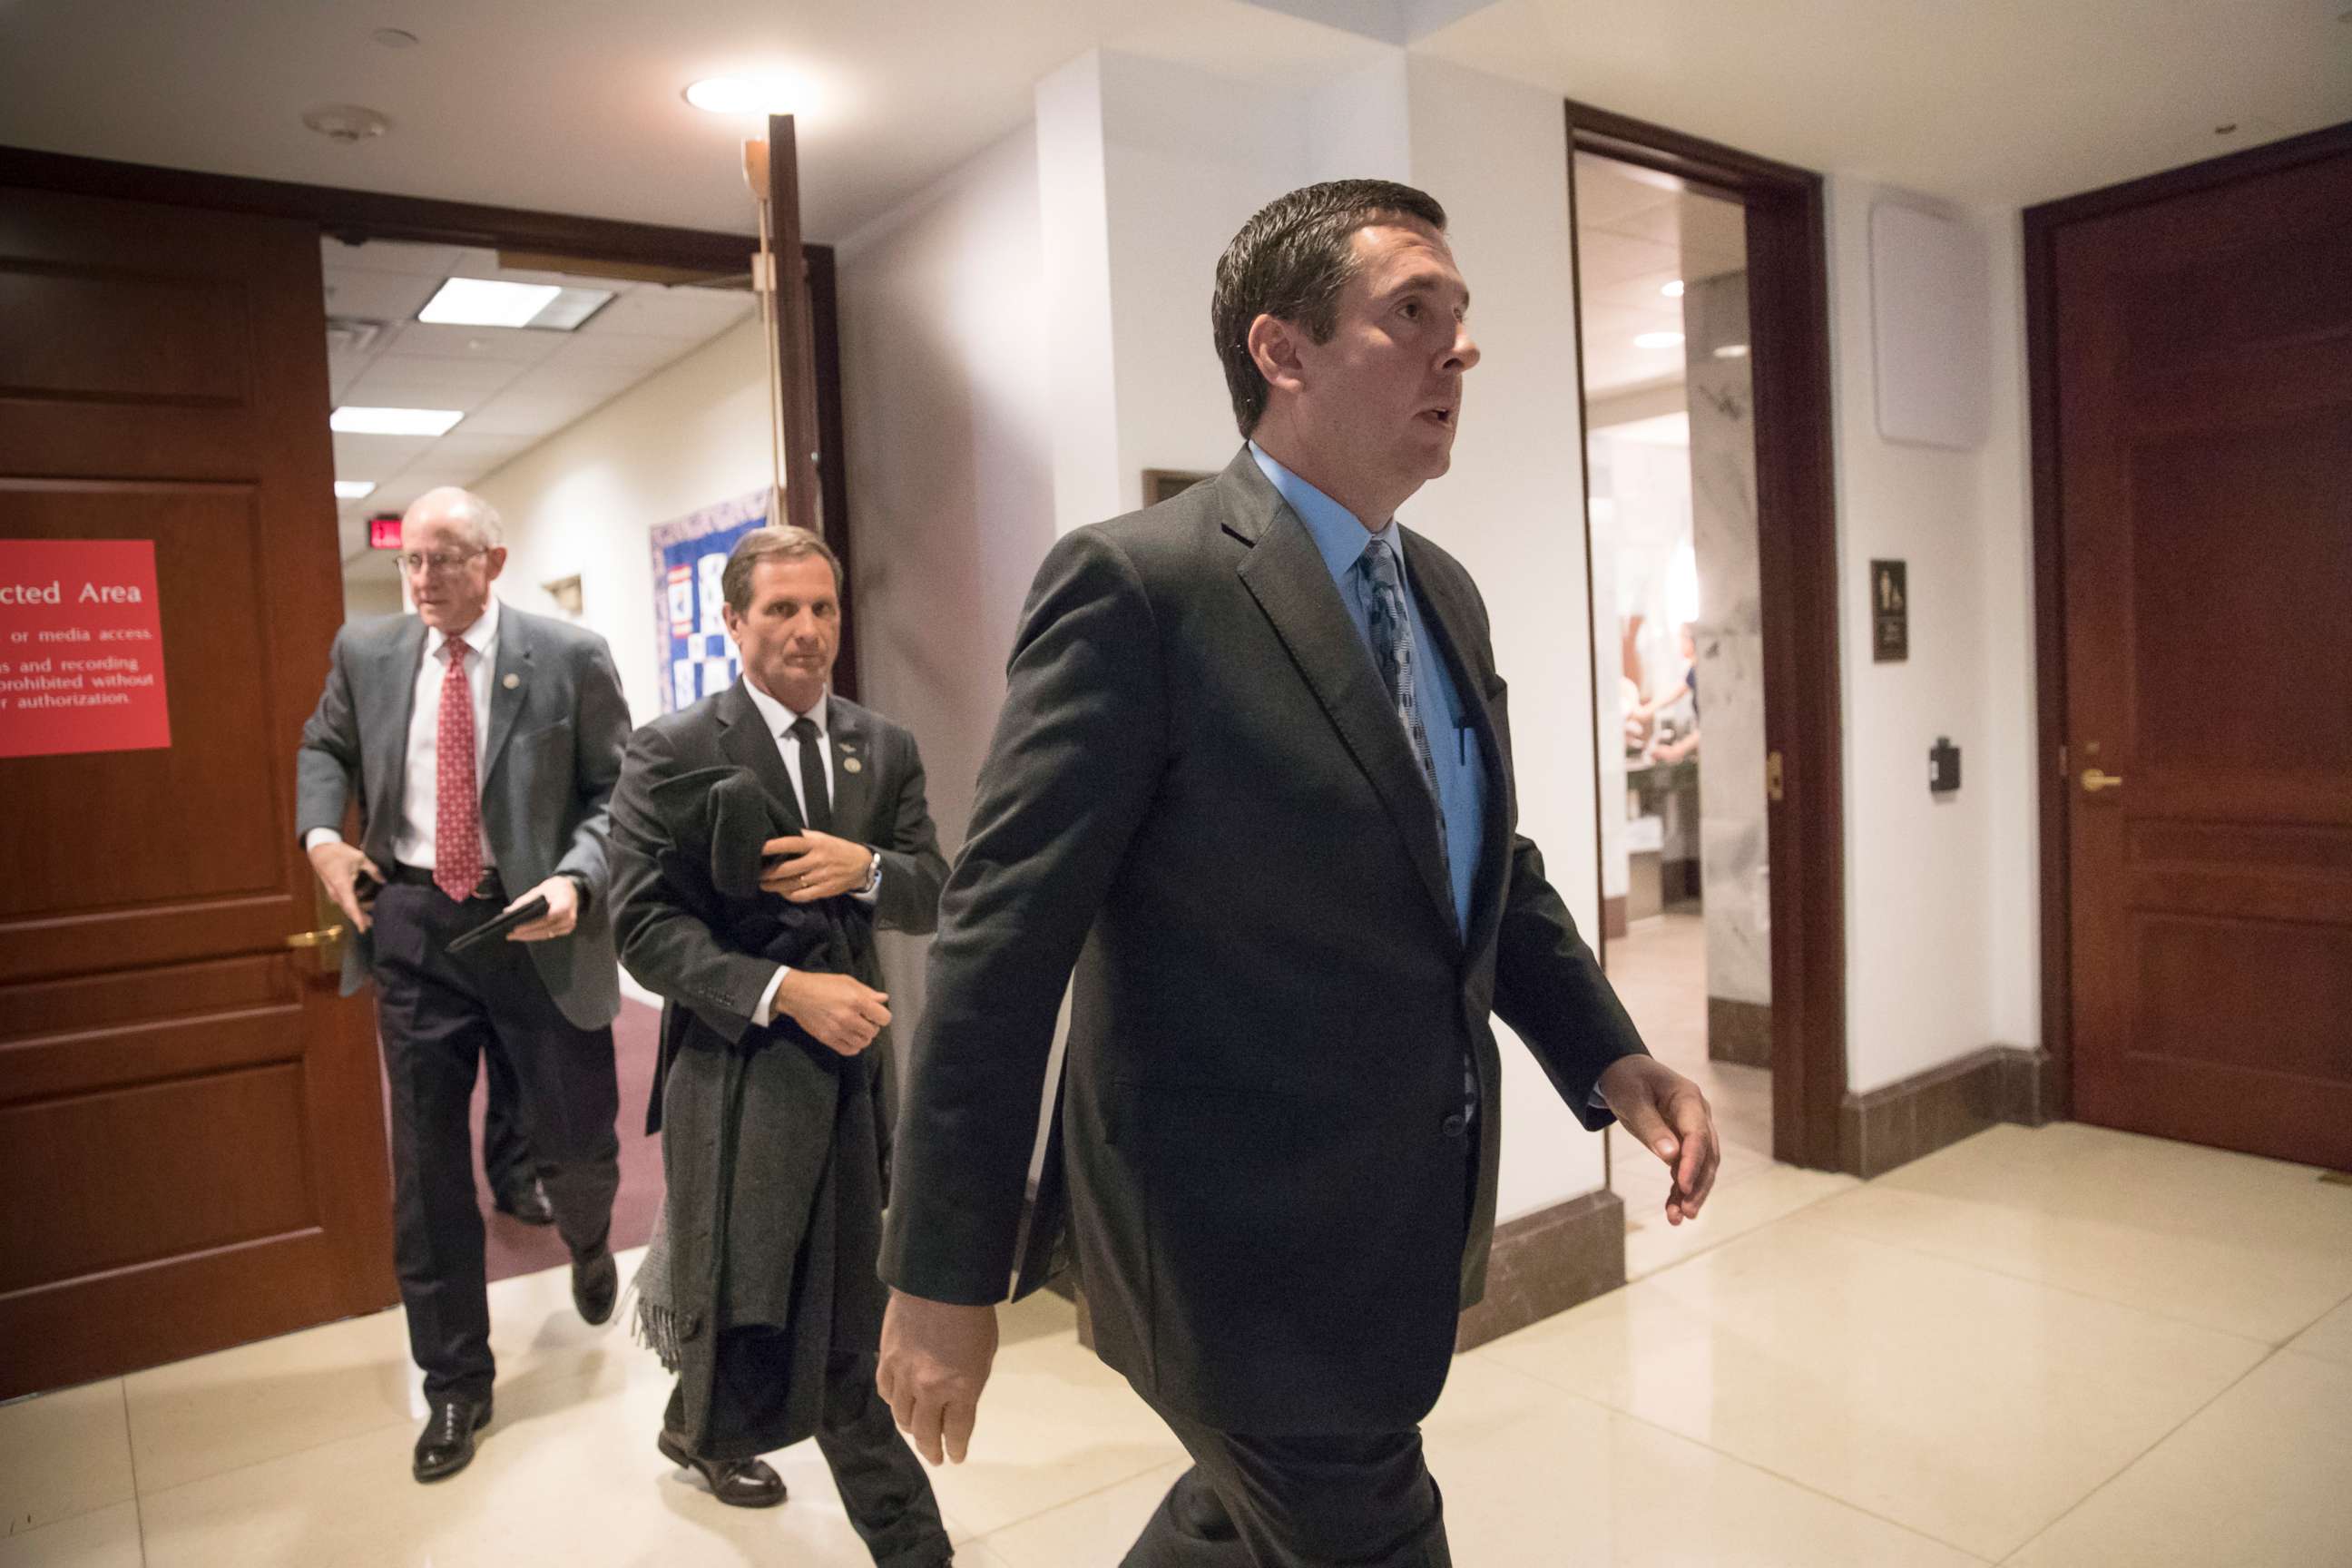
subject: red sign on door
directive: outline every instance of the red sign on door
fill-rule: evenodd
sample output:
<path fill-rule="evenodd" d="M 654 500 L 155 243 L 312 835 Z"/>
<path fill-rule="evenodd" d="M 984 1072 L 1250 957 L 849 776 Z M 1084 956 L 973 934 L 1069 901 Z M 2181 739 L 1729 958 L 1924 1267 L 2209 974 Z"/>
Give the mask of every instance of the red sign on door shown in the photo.
<path fill-rule="evenodd" d="M 153 544 L 151 541 L 0 541 L 0 757 L 166 748 L 171 743 Z"/>

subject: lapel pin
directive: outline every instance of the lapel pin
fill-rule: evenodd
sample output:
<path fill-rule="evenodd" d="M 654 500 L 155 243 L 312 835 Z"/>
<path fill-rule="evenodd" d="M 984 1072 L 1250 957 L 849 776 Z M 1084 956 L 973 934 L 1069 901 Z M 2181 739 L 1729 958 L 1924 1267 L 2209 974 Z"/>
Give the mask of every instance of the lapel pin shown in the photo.
<path fill-rule="evenodd" d="M 511 672 L 503 677 L 502 684 L 506 689 L 511 690 L 517 689 L 520 683 L 519 675 Z"/>
<path fill-rule="evenodd" d="M 845 756 L 843 762 L 843 767 L 845 772 L 855 773 L 862 771 L 862 763 L 856 756 Z"/>

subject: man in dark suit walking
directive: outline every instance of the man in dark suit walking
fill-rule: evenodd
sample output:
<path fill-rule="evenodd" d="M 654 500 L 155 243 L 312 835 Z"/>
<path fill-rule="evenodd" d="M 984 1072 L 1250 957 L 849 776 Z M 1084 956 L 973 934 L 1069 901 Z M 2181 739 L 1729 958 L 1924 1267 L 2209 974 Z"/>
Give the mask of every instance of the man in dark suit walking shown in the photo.
<path fill-rule="evenodd" d="M 1695 1086 L 1649 1058 L 1517 822 L 1508 720 L 1479 593 L 1457 562 L 1393 521 L 1396 508 L 1449 466 L 1465 373 L 1478 361 L 1439 204 L 1409 186 L 1354 180 L 1293 192 L 1253 217 L 1220 260 L 1212 317 L 1245 447 L 1219 478 L 1155 508 L 1068 534 L 1051 550 L 1030 594 L 967 846 L 947 889 L 909 1083 L 882 1266 L 892 1290 L 879 1376 L 884 1394 L 928 1458 L 962 1458 L 996 1342 L 992 1304 L 1007 1294 L 1057 1006 L 1076 964 L 1061 1121 L 1072 1232 L 1098 1351 L 1163 1415 L 1193 1458 L 1126 1560 L 1131 1564 L 1445 1564 L 1451 1559 L 1417 1427 L 1444 1383 L 1460 1308 L 1481 1298 L 1497 1190 L 1499 1064 L 1489 1013 L 1512 1026 L 1588 1128 L 1618 1118 L 1675 1172 L 1670 1222 L 1698 1213 L 1717 1160 L 1710 1113 Z"/>
<path fill-rule="evenodd" d="M 754 529 L 736 543 L 721 576 L 727 627 L 742 653 L 744 679 L 726 691 L 648 724 L 633 738 L 614 805 L 615 913 L 624 964 L 665 1000 L 662 1061 L 649 1121 L 662 1132 L 667 1185 L 663 1230 L 640 1274 L 639 1329 L 678 1377 L 657 1446 L 674 1463 L 698 1472 L 721 1503 L 761 1508 L 785 1501 L 783 1482 L 758 1456 L 814 1436 L 861 1538 L 882 1568 L 937 1568 L 952 1555 L 927 1477 L 876 1392 L 875 1366 L 885 1294 L 876 1272 L 890 1101 L 887 999 L 874 947 L 876 927 L 929 932 L 945 875 L 914 737 L 887 719 L 829 691 L 841 632 L 838 561 L 820 538 L 797 527 Z"/>
<path fill-rule="evenodd" d="M 346 626 L 297 758 L 298 826 L 318 875 L 357 936 L 345 953 L 344 993 L 373 977 L 391 1095 L 397 1268 L 412 1346 L 431 1409 L 412 1463 L 420 1482 L 464 1468 L 493 1406 L 483 1232 L 473 1176 L 467 1111 L 480 1058 L 501 1051 L 513 1070 L 521 1130 L 572 1259 L 572 1298 L 592 1324 L 610 1318 L 619 1282 L 607 1239 L 618 1178 L 617 1089 L 612 1026 L 620 1002 L 606 896 L 607 807 L 629 729 L 628 710 L 605 643 L 593 632 L 501 605 L 492 593 L 506 559 L 493 508 L 452 487 L 427 492 L 404 516 L 402 557 L 417 613 Z M 547 912 L 483 947 L 453 954 L 452 940 L 535 897 L 547 900 Z M 340 829 L 352 801 L 359 802 L 360 844 L 346 843 Z"/>

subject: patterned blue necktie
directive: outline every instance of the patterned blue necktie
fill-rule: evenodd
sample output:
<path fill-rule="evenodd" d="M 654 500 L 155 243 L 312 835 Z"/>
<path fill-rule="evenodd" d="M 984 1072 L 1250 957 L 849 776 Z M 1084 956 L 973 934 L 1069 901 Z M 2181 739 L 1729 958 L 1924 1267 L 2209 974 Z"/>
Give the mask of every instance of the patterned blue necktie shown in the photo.
<path fill-rule="evenodd" d="M 1438 838 L 1442 855 L 1446 847 L 1446 827 L 1443 815 L 1433 754 L 1419 708 L 1413 648 L 1398 563 L 1387 542 L 1375 536 L 1368 542 L 1355 567 L 1365 586 L 1372 654 L 1391 703 L 1413 751 L 1437 816 Z"/>
<path fill-rule="evenodd" d="M 1375 536 L 1367 544 L 1355 567 L 1365 586 L 1372 654 L 1394 709 L 1412 748 L 1432 802 L 1442 859 L 1450 864 L 1447 828 L 1439 795 L 1434 763 L 1419 705 L 1412 642 L 1398 563 L 1387 542 Z M 1464 1124 L 1476 1119 L 1478 1095 L 1475 1064 L 1466 1055 L 1464 1061 Z"/>

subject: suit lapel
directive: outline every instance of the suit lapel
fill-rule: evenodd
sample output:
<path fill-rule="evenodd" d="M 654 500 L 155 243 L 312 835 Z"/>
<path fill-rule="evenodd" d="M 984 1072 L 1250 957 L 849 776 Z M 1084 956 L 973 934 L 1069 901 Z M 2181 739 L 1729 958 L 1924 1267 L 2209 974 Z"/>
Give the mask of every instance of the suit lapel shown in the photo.
<path fill-rule="evenodd" d="M 1486 784 L 1480 863 L 1473 891 L 1470 947 L 1475 951 L 1485 939 L 1486 923 L 1499 909 L 1499 891 L 1507 857 L 1509 826 L 1508 784 L 1502 773 L 1502 750 L 1486 701 L 1485 683 L 1469 654 L 1476 647 L 1474 615 L 1458 595 L 1449 575 L 1423 570 L 1427 559 L 1422 540 L 1409 530 L 1402 530 L 1409 583 L 1440 646 L 1435 654 L 1445 660 L 1458 697 L 1476 729 Z"/>
<path fill-rule="evenodd" d="M 419 617 L 410 615 L 393 641 L 362 720 L 362 734 L 396 736 L 380 802 L 372 804 L 369 827 L 379 822 L 394 826 L 403 820 L 408 741 L 415 715 L 417 681 L 428 638 L 427 629 Z M 396 828 L 387 827 L 386 844 Z"/>
<path fill-rule="evenodd" d="M 720 747 L 732 762 L 751 769 L 762 784 L 779 817 L 792 834 L 802 832 L 803 824 L 790 774 L 775 741 L 755 704 L 740 680 L 719 698 L 714 712 L 721 726 Z"/>
<path fill-rule="evenodd" d="M 1238 570 L 1241 580 L 1267 616 L 1339 737 L 1374 789 L 1402 836 L 1447 932 L 1460 936 L 1430 795 L 1398 717 L 1307 529 L 1274 489 L 1245 448 L 1217 483 L 1227 489 L 1228 527 L 1254 545 Z"/>
<path fill-rule="evenodd" d="M 829 793 L 835 835 L 860 842 L 873 842 L 887 836 L 879 832 L 868 837 L 869 786 L 876 760 L 871 751 L 871 738 L 859 714 L 840 699 L 828 698 L 827 730 L 831 757 Z"/>
<path fill-rule="evenodd" d="M 511 735 L 530 689 L 535 649 L 526 621 L 510 608 L 501 605 L 484 760 L 479 773 L 486 785 L 497 768 L 503 749 Z"/>

